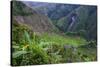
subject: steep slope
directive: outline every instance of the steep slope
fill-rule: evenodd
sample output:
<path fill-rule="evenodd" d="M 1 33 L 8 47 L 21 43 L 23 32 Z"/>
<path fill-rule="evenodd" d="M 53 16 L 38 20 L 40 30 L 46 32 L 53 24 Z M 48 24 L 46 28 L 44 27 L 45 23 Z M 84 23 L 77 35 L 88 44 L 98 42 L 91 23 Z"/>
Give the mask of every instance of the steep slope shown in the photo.
<path fill-rule="evenodd" d="M 80 5 L 75 5 L 65 4 L 55 3 L 51 3 L 35 2 L 24 2 L 25 4 L 39 13 L 41 13 L 41 14 L 49 17 L 52 21 L 54 25 L 58 28 L 59 28 L 59 30 L 66 33 L 67 32 L 80 32 L 80 31 L 84 34 L 87 39 L 95 39 L 96 41 L 97 27 L 96 29 L 97 25 L 97 10 L 96 6 Z M 95 29 L 95 33 L 94 31 Z"/>
<path fill-rule="evenodd" d="M 77 8 L 79 9 L 68 8 L 70 11 L 70 12 L 64 15 L 64 12 L 66 12 L 65 8 L 65 7 L 63 4 L 64 8 L 62 9 L 63 10 L 59 9 L 60 5 L 56 5 L 57 11 L 55 11 L 56 9 L 53 10 L 56 12 L 50 12 L 48 16 L 41 13 L 42 12 L 37 12 L 38 10 L 31 9 L 30 7 L 24 4 L 20 1 L 13 1 L 12 6 L 13 10 L 12 19 L 12 31 L 11 54 L 11 65 L 16 66 L 32 65 L 49 64 L 67 63 L 78 62 L 84 62 L 97 61 L 97 43 L 95 40 L 93 41 L 88 41 L 84 38 L 80 36 L 76 36 L 72 35 L 73 36 L 67 35 L 65 35 L 66 32 L 70 32 L 71 35 L 71 32 L 77 32 L 81 30 L 88 32 L 89 37 L 93 37 L 94 38 L 94 34 L 93 30 L 96 30 L 96 26 L 94 22 L 96 22 L 96 13 L 93 8 L 92 10 L 91 8 L 91 12 L 89 8 L 82 7 Z M 55 28 L 51 21 L 57 21 L 57 25 L 56 23 L 54 23 L 62 32 L 59 31 L 55 33 L 58 29 Z M 41 5 L 36 4 L 36 6 L 42 6 L 44 5 L 39 4 Z M 45 5 L 43 6 L 47 5 L 49 4 L 43 4 Z M 42 11 L 45 12 L 45 11 L 46 10 Z M 60 10 L 61 12 L 58 11 Z M 40 34 L 42 35 L 37 35 Z M 66 8 L 67 10 L 67 6 Z M 95 16 L 95 20 L 94 18 Z M 90 21 L 91 19 L 91 23 Z M 88 10 L 89 9 L 89 12 Z M 52 15 L 54 16 L 51 16 Z M 60 18 L 57 18 L 58 17 Z M 84 27 L 85 26 L 87 27 Z M 42 33 L 44 34 L 41 34 Z"/>
<path fill-rule="evenodd" d="M 70 14 L 70 11 L 74 10 L 76 8 L 80 6 L 78 5 L 74 5 L 76 6 L 68 4 L 54 3 L 49 3 L 41 2 L 37 2 L 25 1 L 27 2 L 22 2 L 24 3 L 31 8 L 38 12 L 47 16 L 51 19 L 54 20 L 56 20 L 61 19 L 59 18 L 66 16 L 69 12 Z"/>
<path fill-rule="evenodd" d="M 88 39 L 96 39 L 96 36 L 97 32 L 96 34 L 97 30 L 97 13 L 96 9 L 98 9 L 94 6 L 80 6 L 79 8 L 75 9 L 75 10 L 70 12 L 67 16 L 63 17 L 57 21 L 57 22 L 56 26 L 60 29 L 61 29 L 65 32 L 78 32 L 82 30 L 83 32 L 83 33 L 87 34 L 86 37 Z"/>
<path fill-rule="evenodd" d="M 12 6 L 13 10 L 13 21 L 14 23 L 14 19 L 17 23 L 21 24 L 20 23 L 26 24 L 31 27 L 34 32 L 39 32 L 40 33 L 47 32 L 51 32 L 51 31 L 55 29 L 53 28 L 55 28 L 50 19 L 48 19 L 48 17 L 40 14 L 35 11 L 24 4 L 22 2 L 18 1 L 13 1 L 13 8 Z"/>

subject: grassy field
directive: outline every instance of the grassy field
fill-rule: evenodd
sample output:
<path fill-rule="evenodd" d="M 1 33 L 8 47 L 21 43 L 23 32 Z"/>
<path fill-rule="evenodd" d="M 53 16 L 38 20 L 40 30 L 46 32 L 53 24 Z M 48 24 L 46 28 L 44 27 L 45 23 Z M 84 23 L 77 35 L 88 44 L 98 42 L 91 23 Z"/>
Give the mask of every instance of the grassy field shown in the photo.
<path fill-rule="evenodd" d="M 76 36 L 74 37 L 66 36 L 62 36 L 57 34 L 53 34 L 49 35 L 50 34 L 45 34 L 41 36 L 41 39 L 45 41 L 46 42 L 50 42 L 55 43 L 59 45 L 67 45 L 78 46 L 85 45 L 86 44 L 86 40 L 84 38 Z"/>

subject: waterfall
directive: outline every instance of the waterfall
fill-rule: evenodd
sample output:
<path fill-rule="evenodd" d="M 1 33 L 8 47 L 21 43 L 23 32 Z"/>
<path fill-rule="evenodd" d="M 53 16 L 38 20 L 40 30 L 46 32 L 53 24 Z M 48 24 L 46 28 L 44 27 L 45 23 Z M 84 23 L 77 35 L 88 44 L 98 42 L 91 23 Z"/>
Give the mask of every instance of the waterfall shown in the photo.
<path fill-rule="evenodd" d="M 70 24 L 67 30 L 70 31 L 75 22 L 75 16 L 71 17 L 72 22 Z"/>

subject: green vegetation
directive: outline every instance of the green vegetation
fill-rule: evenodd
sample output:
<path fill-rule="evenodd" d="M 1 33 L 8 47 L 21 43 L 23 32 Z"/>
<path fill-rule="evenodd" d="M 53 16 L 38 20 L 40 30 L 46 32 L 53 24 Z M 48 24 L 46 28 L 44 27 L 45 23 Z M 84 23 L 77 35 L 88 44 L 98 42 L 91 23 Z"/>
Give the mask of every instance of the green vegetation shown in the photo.
<path fill-rule="evenodd" d="M 69 32 L 73 33 L 72 32 L 78 33 L 83 30 L 84 30 L 83 34 L 85 35 L 81 35 L 85 37 L 83 38 L 86 38 L 88 40 L 96 40 L 97 39 L 96 34 L 97 36 L 97 13 L 96 9 L 98 9 L 94 6 L 95 7 L 85 6 L 80 6 L 80 7 L 76 9 L 73 11 L 72 11 L 67 15 L 58 19 L 59 20 L 54 20 L 56 21 L 55 26 L 56 26 L 62 31 L 66 33 L 71 33 Z M 77 15 L 76 18 L 75 22 L 72 26 L 70 30 L 68 30 L 68 26 L 69 27 L 71 23 L 71 17 L 72 19 L 71 15 L 73 14 L 76 14 Z M 54 24 L 54 21 L 53 22 Z"/>
<path fill-rule="evenodd" d="M 19 1 L 15 2 L 17 1 L 13 1 L 12 4 L 13 11 L 12 9 L 13 16 L 14 14 L 15 16 L 18 15 L 26 16 L 34 14 L 32 13 L 32 9 L 29 8 L 29 11 L 28 11 L 23 7 L 25 7 L 27 6 Z"/>
<path fill-rule="evenodd" d="M 76 37 L 64 36 L 59 35 L 55 34 L 49 34 L 51 35 L 47 34 L 45 34 L 42 36 L 42 40 L 46 41 L 44 42 L 48 42 L 51 41 L 49 42 L 55 43 L 59 45 L 68 45 L 77 46 L 84 45 L 86 42 L 86 40 L 80 37 Z"/>
<path fill-rule="evenodd" d="M 31 31 L 31 30 L 27 25 L 23 24 L 18 24 L 15 20 L 14 23 L 12 25 L 13 29 L 12 27 L 12 65 L 16 66 L 21 65 L 31 65 L 35 64 L 33 65 L 40 64 L 50 64 L 61 63 L 74 62 L 91 61 L 95 61 L 96 59 L 96 51 L 95 52 L 91 52 L 92 49 L 96 49 L 96 47 L 91 49 L 90 47 L 92 46 L 87 47 L 83 47 L 87 44 L 90 44 L 91 45 L 96 43 L 93 41 L 92 41 L 88 43 L 84 38 L 75 36 L 75 37 L 66 36 L 62 36 L 57 34 L 51 34 L 45 33 L 41 35 L 37 35 L 36 33 Z"/>
<path fill-rule="evenodd" d="M 97 14 L 96 9 L 98 8 L 94 7 L 77 5 L 78 6 L 70 5 L 62 5 L 60 4 L 56 5 L 52 5 L 51 8 L 44 8 L 46 7 L 40 8 L 35 8 L 37 7 L 33 6 L 34 9 L 33 10 L 28 6 L 23 3 L 24 2 L 18 1 L 13 1 L 12 4 L 12 9 L 13 7 L 12 13 L 13 11 L 12 20 L 12 45 L 11 49 L 12 49 L 11 65 L 15 66 L 30 65 L 50 64 L 65 63 L 79 62 L 83 62 L 96 61 L 97 59 L 97 19 Z M 49 13 L 45 15 L 43 15 L 45 13 Z M 37 4 L 36 6 L 38 6 Z M 42 12 L 43 14 L 41 14 Z M 52 7 L 53 6 L 55 7 Z"/>

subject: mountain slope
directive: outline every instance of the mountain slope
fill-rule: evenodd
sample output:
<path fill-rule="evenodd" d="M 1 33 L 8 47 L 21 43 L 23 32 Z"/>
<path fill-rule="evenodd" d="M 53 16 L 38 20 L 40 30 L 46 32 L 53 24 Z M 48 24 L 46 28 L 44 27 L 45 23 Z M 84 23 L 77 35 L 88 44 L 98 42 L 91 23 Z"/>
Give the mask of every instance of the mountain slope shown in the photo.
<path fill-rule="evenodd" d="M 65 32 L 78 32 L 82 30 L 83 30 L 85 34 L 87 34 L 85 37 L 88 39 L 95 39 L 96 41 L 96 37 L 97 33 L 96 34 L 97 30 L 97 13 L 96 9 L 98 9 L 94 6 L 80 6 L 79 8 L 75 9 L 75 10 L 70 12 L 68 15 L 61 18 L 57 21 L 56 26 L 60 29 L 61 29 Z M 74 21 L 73 19 L 74 17 Z"/>
<path fill-rule="evenodd" d="M 51 32 L 54 28 L 55 30 L 55 28 L 50 19 L 48 19 L 48 17 L 40 14 L 35 11 L 27 6 L 21 2 L 18 1 L 14 2 L 13 0 L 13 21 L 14 23 L 14 19 L 17 23 L 21 23 L 26 24 L 31 27 L 34 32 L 38 32 L 40 33 L 47 32 Z"/>
<path fill-rule="evenodd" d="M 82 5 L 77 5 L 63 4 L 57 3 L 59 4 L 54 3 L 50 3 L 36 2 L 24 2 L 27 6 L 28 4 L 28 6 L 36 11 L 41 14 L 49 17 L 52 21 L 54 25 L 58 28 L 59 28 L 59 30 L 65 33 L 68 32 L 80 32 L 80 31 L 84 34 L 86 39 L 92 39 L 96 40 L 97 28 L 96 29 L 97 25 L 97 18 L 96 20 L 97 16 L 97 8 L 96 6 Z M 95 33 L 94 31 L 95 29 Z"/>
<path fill-rule="evenodd" d="M 32 65 L 49 64 L 65 63 L 80 62 L 84 62 L 97 61 L 97 43 L 95 40 L 91 41 L 88 41 L 84 38 L 79 35 L 75 35 L 78 31 L 81 31 L 81 33 L 85 33 L 90 36 L 89 37 L 89 38 L 94 36 L 95 33 L 96 36 L 96 32 L 94 33 L 93 30 L 97 31 L 96 30 L 96 23 L 94 23 L 96 19 L 96 13 L 94 9 L 89 9 L 89 7 L 83 7 L 78 6 L 77 8 L 70 8 L 70 5 L 66 7 L 66 9 L 70 10 L 69 13 L 66 14 L 67 11 L 63 9 L 65 9 L 65 5 L 62 5 L 60 6 L 60 4 L 56 5 L 56 6 L 53 10 L 53 12 L 52 12 L 48 10 L 48 11 L 50 15 L 46 15 L 42 13 L 41 13 L 41 9 L 40 11 L 32 9 L 21 1 L 13 1 L 12 5 L 13 9 L 12 20 L 12 28 L 11 33 L 12 31 L 12 35 L 11 50 L 12 48 L 11 55 L 11 65 L 16 66 Z M 39 4 L 34 4 L 37 6 L 44 6 L 49 4 L 47 4 L 41 5 L 41 3 Z M 54 26 L 56 26 L 58 27 L 60 31 L 56 32 L 58 29 Z M 64 7 L 63 8 L 62 11 L 59 7 Z M 52 7 L 50 5 L 51 9 L 52 11 Z M 34 1 L 33 3 L 30 1 L 33 5 Z M 42 11 L 42 12 L 46 12 L 44 11 L 46 10 Z M 94 18 L 95 16 L 95 20 Z M 69 36 L 68 34 L 69 32 Z M 55 11 L 56 10 L 58 11 Z M 74 33 L 74 36 L 73 34 Z"/>
<path fill-rule="evenodd" d="M 70 12 L 71 11 L 80 6 L 78 5 L 74 5 L 76 6 L 68 4 L 54 3 L 49 3 L 39 2 L 35 2 L 25 1 L 27 2 L 22 2 L 24 3 L 31 8 L 38 12 L 47 16 L 51 19 L 53 20 L 57 20 L 60 19 L 60 18 L 65 16 L 69 14 Z"/>

